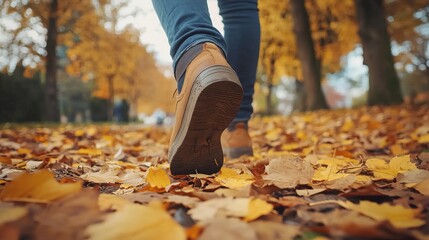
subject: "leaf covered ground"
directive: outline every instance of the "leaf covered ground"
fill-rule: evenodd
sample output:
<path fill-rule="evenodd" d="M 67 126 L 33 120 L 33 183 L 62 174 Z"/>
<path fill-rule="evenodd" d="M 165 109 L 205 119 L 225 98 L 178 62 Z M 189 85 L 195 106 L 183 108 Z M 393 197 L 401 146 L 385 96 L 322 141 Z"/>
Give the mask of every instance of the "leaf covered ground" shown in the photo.
<path fill-rule="evenodd" d="M 108 125 L 41 127 L 5 126 L 0 131 L 0 239 L 239 239 L 429 239 L 429 106 L 412 107 L 404 106 L 363 108 L 355 110 L 321 111 L 285 117 L 256 118 L 249 124 L 255 152 L 254 157 L 242 157 L 238 159 L 227 159 L 220 173 L 212 175 L 197 174 L 174 177 L 170 175 L 166 158 L 170 129 L 137 125 L 118 126 Z"/>

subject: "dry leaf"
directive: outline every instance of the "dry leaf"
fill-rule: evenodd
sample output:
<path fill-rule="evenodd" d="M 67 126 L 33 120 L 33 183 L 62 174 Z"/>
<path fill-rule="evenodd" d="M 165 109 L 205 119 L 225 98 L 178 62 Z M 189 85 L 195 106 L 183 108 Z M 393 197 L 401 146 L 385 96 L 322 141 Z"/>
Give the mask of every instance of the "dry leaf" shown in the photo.
<path fill-rule="evenodd" d="M 263 215 L 269 214 L 273 209 L 273 205 L 270 204 L 261 199 L 255 198 L 250 201 L 248 212 L 244 219 L 246 221 L 251 221 L 256 219 Z"/>
<path fill-rule="evenodd" d="M 416 169 L 414 170 L 413 170 L 398 174 L 397 178 L 397 182 L 409 184 L 417 184 L 422 182 L 429 178 L 429 171 L 420 169 Z"/>
<path fill-rule="evenodd" d="M 41 211 L 37 212 L 34 217 L 35 223 L 35 233 L 36 239 L 44 240 L 45 239 L 58 239 L 65 240 L 84 239 L 85 237 L 83 230 L 88 226 L 94 223 L 101 221 L 103 217 L 103 215 L 98 206 L 97 201 L 99 193 L 96 189 L 83 189 L 80 192 L 70 195 L 47 205 L 47 207 Z"/>
<path fill-rule="evenodd" d="M 295 239 L 295 238 L 300 232 L 300 230 L 298 226 L 282 224 L 281 223 L 262 221 L 256 221 L 248 224 L 256 231 L 257 237 L 260 240 L 290 240 Z"/>
<path fill-rule="evenodd" d="M 389 164 L 383 159 L 375 158 L 371 158 L 366 160 L 365 164 L 369 170 L 373 172 L 375 179 L 376 180 L 380 179 L 384 179 L 391 180 L 395 178 L 397 174 L 397 171 L 390 168 Z"/>
<path fill-rule="evenodd" d="M 250 227 L 250 225 L 237 219 L 231 218 L 215 218 L 210 220 L 212 221 L 207 222 L 204 230 L 198 239 L 199 240 L 220 240 L 218 239 L 227 240 L 257 240 L 256 232 Z"/>
<path fill-rule="evenodd" d="M 239 173 L 237 170 L 229 168 L 223 167 L 220 171 L 219 175 L 217 176 L 216 176 L 215 180 L 219 182 L 221 185 L 227 187 L 231 189 L 239 189 L 248 186 L 253 183 L 253 176 L 249 174 L 245 173 Z"/>
<path fill-rule="evenodd" d="M 104 169 L 97 172 L 89 172 L 81 175 L 80 178 L 86 181 L 97 183 L 116 183 L 120 182 L 120 178 L 116 175 L 118 175 L 120 170 L 119 168 L 114 168 L 110 167 L 106 170 Z"/>
<path fill-rule="evenodd" d="M 47 170 L 41 170 L 34 173 L 25 173 L 21 174 L 18 178 L 6 185 L 2 192 L 0 194 L 0 199 L 4 201 L 11 201 L 34 202 L 44 203 L 52 201 L 80 191 L 81 189 L 81 183 L 79 182 L 63 184 L 58 183 L 55 179 L 52 173 Z"/>
<path fill-rule="evenodd" d="M 422 194 L 426 196 L 429 196 L 429 179 L 426 179 L 426 180 L 414 186 L 414 188 Z"/>
<path fill-rule="evenodd" d="M 300 196 L 304 196 L 306 197 L 314 195 L 322 192 L 326 190 L 326 188 L 320 188 L 318 189 L 297 189 L 295 190 L 298 195 Z"/>
<path fill-rule="evenodd" d="M 401 173 L 406 171 L 418 169 L 417 168 L 415 164 L 411 162 L 410 155 L 405 155 L 403 156 L 394 157 L 390 160 L 389 165 L 391 170 L 392 169 L 396 171 L 397 173 Z"/>
<path fill-rule="evenodd" d="M 0 226 L 9 222 L 12 222 L 20 219 L 26 215 L 28 214 L 28 209 L 24 207 L 6 207 L 0 206 Z"/>
<path fill-rule="evenodd" d="M 421 212 L 421 209 L 416 209 L 406 208 L 400 205 L 391 205 L 387 203 L 380 204 L 368 201 L 360 201 L 358 205 L 351 202 L 346 201 L 342 201 L 326 200 L 328 201 L 316 202 L 309 205 L 315 205 L 327 203 L 335 203 L 345 208 L 355 211 L 379 221 L 388 220 L 394 227 L 401 228 L 405 228 L 418 227 L 424 225 L 426 222 L 422 220 L 415 217 Z"/>
<path fill-rule="evenodd" d="M 155 167 L 150 167 L 147 171 L 146 182 L 152 187 L 157 188 L 164 189 L 171 184 L 170 178 L 169 177 L 167 173 L 163 168 Z"/>
<path fill-rule="evenodd" d="M 111 194 L 100 194 L 98 198 L 98 204 L 101 210 L 115 209 L 114 210 L 122 209 L 125 205 L 132 204 L 132 202 L 123 197 Z"/>
<path fill-rule="evenodd" d="M 195 208 L 192 209 L 188 212 L 194 220 L 201 221 L 206 221 L 212 219 L 216 217 L 226 217 L 230 216 L 235 217 L 244 217 L 248 215 L 251 198 L 235 198 L 237 199 L 229 198 L 214 198 L 216 199 L 211 199 L 203 202 L 197 203 Z"/>
<path fill-rule="evenodd" d="M 129 204 L 120 209 L 116 212 L 108 215 L 105 221 L 101 223 L 89 226 L 86 230 L 86 232 L 91 240 L 107 240 L 126 239 L 131 240 L 150 239 L 169 240 L 173 239 L 182 240 L 186 240 L 186 235 L 184 229 L 172 219 L 170 215 L 164 210 L 160 208 L 145 206 L 134 204 Z"/>
<path fill-rule="evenodd" d="M 268 182 L 280 188 L 293 188 L 300 184 L 306 184 L 310 182 L 314 174 L 314 170 L 309 162 L 305 161 L 299 157 L 293 156 L 286 156 L 281 158 L 277 158 L 270 161 L 268 165 L 265 169 L 267 175 L 263 175 L 263 179 Z"/>

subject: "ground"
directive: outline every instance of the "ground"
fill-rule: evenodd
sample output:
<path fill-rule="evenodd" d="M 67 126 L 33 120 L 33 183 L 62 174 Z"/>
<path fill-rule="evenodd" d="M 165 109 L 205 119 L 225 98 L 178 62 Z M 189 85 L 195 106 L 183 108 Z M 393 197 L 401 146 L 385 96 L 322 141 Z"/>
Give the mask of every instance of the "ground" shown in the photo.
<path fill-rule="evenodd" d="M 0 239 L 219 239 L 354 239 L 429 239 L 429 106 L 402 105 L 393 107 L 376 107 L 351 110 L 321 111 L 284 117 L 277 116 L 262 118 L 255 117 L 250 124 L 250 131 L 254 144 L 255 156 L 227 160 L 219 174 L 209 175 L 197 174 L 173 177 L 169 173 L 167 155 L 170 128 L 138 125 L 97 125 L 46 127 L 15 125 L 4 125 L 0 130 Z"/>

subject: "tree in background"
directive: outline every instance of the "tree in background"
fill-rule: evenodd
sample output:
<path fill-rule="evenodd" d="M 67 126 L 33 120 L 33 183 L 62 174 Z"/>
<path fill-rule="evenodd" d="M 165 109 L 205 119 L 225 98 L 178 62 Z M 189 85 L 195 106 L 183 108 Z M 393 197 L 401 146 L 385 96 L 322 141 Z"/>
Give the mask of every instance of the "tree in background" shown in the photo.
<path fill-rule="evenodd" d="M 422 0 L 404 1 L 394 0 L 385 2 L 386 11 L 389 21 L 388 27 L 389 33 L 392 39 L 398 46 L 399 53 L 396 58 L 396 62 L 400 62 L 400 70 L 404 70 L 407 65 L 409 70 L 411 66 L 412 71 L 425 71 L 427 84 L 429 81 L 429 17 L 429 4 L 427 0 Z"/>
<path fill-rule="evenodd" d="M 60 35 L 64 33 L 82 31 L 77 26 L 90 30 L 94 23 L 98 22 L 99 16 L 96 9 L 101 9 L 107 2 L 106 0 L 94 1 L 89 0 L 79 1 L 60 1 L 56 0 L 42 1 L 30 0 L 26 1 L 20 0 L 5 0 L 0 2 L 2 8 L 1 13 L 2 17 L 7 16 L 15 20 L 16 26 L 10 31 L 4 31 L 9 33 L 9 42 L 5 44 L 9 49 L 9 53 L 10 60 L 17 57 L 24 60 L 24 65 L 36 68 L 43 68 L 46 75 L 45 85 L 44 110 L 43 119 L 46 121 L 59 121 L 59 110 L 57 80 L 57 60 L 56 51 L 58 44 L 67 44 L 61 41 Z M 44 37 L 46 44 L 43 49 L 43 43 L 37 43 L 32 39 L 35 34 Z M 40 66 L 38 60 L 44 59 L 44 67 Z M 1 26 L 2 30 L 10 30 L 8 26 Z"/>
<path fill-rule="evenodd" d="M 260 72 L 272 77 L 265 77 L 265 80 L 272 83 L 271 85 L 277 85 L 281 76 L 287 76 L 297 79 L 296 83 L 297 95 L 299 99 L 313 98 L 319 94 L 317 88 L 310 89 L 308 83 L 302 88 L 303 75 L 301 68 L 301 63 L 298 57 L 297 46 L 293 29 L 293 22 L 290 1 L 274 1 L 263 0 L 259 1 L 262 34 L 261 39 L 260 68 Z M 332 0 L 322 1 L 312 1 L 305 1 L 305 7 L 308 12 L 314 51 L 320 70 L 321 82 L 327 73 L 333 73 L 339 71 L 341 67 L 341 57 L 345 55 L 355 47 L 358 41 L 358 37 L 356 33 L 356 27 L 353 1 L 336 1 Z M 311 110 L 314 108 L 305 101 L 305 104 L 296 104 L 300 111 Z M 314 102 L 314 100 L 308 100 L 309 103 Z"/>
<path fill-rule="evenodd" d="M 402 97 L 399 79 L 395 70 L 393 57 L 391 51 L 391 44 L 390 37 L 387 31 L 387 26 L 383 0 L 355 0 L 356 8 L 356 13 L 359 29 L 359 34 L 362 44 L 364 60 L 364 64 L 368 66 L 369 72 L 369 80 L 368 105 L 384 105 L 397 104 L 402 102 Z"/>
<path fill-rule="evenodd" d="M 305 7 L 305 1 L 301 0 L 291 0 L 290 3 L 294 25 L 293 30 L 295 35 L 298 57 L 300 59 L 305 89 L 307 90 L 305 102 L 306 109 L 311 110 L 323 109 L 328 108 L 321 88 L 321 77 L 320 60 L 316 58 L 313 40 L 311 33 L 310 22 L 308 13 Z"/>

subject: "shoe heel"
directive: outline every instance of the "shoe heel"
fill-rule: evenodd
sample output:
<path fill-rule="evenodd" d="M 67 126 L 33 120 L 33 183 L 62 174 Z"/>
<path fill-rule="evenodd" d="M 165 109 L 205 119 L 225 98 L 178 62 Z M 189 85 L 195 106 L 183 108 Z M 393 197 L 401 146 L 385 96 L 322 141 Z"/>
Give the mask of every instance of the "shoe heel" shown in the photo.
<path fill-rule="evenodd" d="M 213 66 L 201 72 L 201 73 L 194 82 L 180 129 L 169 151 L 170 169 L 173 175 L 198 173 L 211 174 L 219 171 L 223 164 L 223 153 L 220 141 L 221 134 L 226 128 L 235 116 L 242 100 L 243 92 L 241 85 L 235 73 L 231 68 L 224 66 Z"/>

